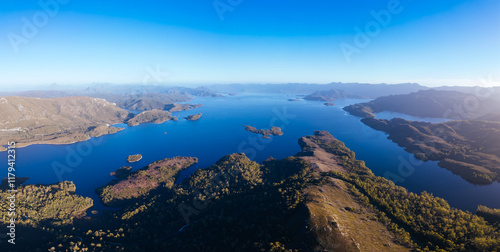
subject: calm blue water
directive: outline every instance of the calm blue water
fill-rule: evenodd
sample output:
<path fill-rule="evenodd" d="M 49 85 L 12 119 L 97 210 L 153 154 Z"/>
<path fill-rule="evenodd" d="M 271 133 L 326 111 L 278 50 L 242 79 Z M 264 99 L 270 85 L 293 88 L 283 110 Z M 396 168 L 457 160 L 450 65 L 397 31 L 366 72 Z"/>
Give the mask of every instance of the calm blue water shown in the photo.
<path fill-rule="evenodd" d="M 423 163 L 414 159 L 400 147 L 388 140 L 385 133 L 371 129 L 360 122 L 359 118 L 347 114 L 342 108 L 347 105 L 367 101 L 353 99 L 336 101 L 336 105 L 332 107 L 324 106 L 322 102 L 306 101 L 287 101 L 292 95 L 254 95 L 248 94 L 233 97 L 213 98 L 196 98 L 192 103 L 201 103 L 205 105 L 197 110 L 174 113 L 181 118 L 190 114 L 203 113 L 203 117 L 197 121 L 187 121 L 182 119 L 176 122 L 171 121 L 161 124 L 148 124 L 131 127 L 120 125 L 126 129 L 116 134 L 94 138 L 88 141 L 69 145 L 35 145 L 17 150 L 17 176 L 30 177 L 27 184 L 53 183 L 63 180 L 74 181 L 77 187 L 77 193 L 94 199 L 95 209 L 102 210 L 104 206 L 100 204 L 94 189 L 107 183 L 113 179 L 108 173 L 128 164 L 125 159 L 131 154 L 142 154 L 144 159 L 131 165 L 136 170 L 156 160 L 178 156 L 193 156 L 199 158 L 199 163 L 184 172 L 182 178 L 186 177 L 196 169 L 210 166 L 226 154 L 244 152 L 255 161 L 261 162 L 271 156 L 278 159 L 293 155 L 300 151 L 297 141 L 301 136 L 310 135 L 316 130 L 326 130 L 356 152 L 357 158 L 365 161 L 368 167 L 378 175 L 397 175 L 396 183 L 418 193 L 425 190 L 445 199 L 454 207 L 472 211 L 480 204 L 500 209 L 500 183 L 484 186 L 474 186 L 448 171 L 437 166 L 435 161 Z M 267 140 L 244 130 L 243 126 L 247 124 L 259 128 L 281 127 L 285 135 Z M 6 151 L 0 154 L 0 171 L 7 173 Z M 404 118 L 412 120 L 410 116 Z"/>
<path fill-rule="evenodd" d="M 384 112 L 375 113 L 377 119 L 387 119 L 389 120 L 397 117 L 402 118 L 413 121 L 423 121 L 433 123 L 440 123 L 450 121 L 450 119 L 440 118 L 421 117 L 415 116 L 411 116 L 404 114 L 396 112 L 388 111 L 382 111 Z"/>

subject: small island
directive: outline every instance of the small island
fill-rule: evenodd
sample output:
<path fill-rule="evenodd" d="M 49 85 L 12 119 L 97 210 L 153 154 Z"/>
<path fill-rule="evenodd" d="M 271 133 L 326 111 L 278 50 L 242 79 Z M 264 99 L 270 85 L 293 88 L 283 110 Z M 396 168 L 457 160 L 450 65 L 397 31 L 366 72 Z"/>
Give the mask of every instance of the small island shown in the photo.
<path fill-rule="evenodd" d="M 190 115 L 185 118 L 185 119 L 191 121 L 199 120 L 202 116 L 202 113 L 198 113 L 200 114 Z"/>
<path fill-rule="evenodd" d="M 294 98 L 290 98 L 290 99 L 287 100 L 289 101 L 302 101 L 303 99 Z"/>
<path fill-rule="evenodd" d="M 335 106 L 335 103 L 324 103 L 325 106 Z"/>
<path fill-rule="evenodd" d="M 269 130 L 263 129 L 259 129 L 259 130 L 254 127 L 248 125 L 244 125 L 245 129 L 246 130 L 251 132 L 254 133 L 263 135 L 263 138 L 269 138 L 269 134 L 270 135 L 280 136 L 284 134 L 283 133 L 280 127 L 271 127 L 271 129 Z"/>
<path fill-rule="evenodd" d="M 142 155 L 140 154 L 135 154 L 137 155 L 132 155 L 128 156 L 127 161 L 127 162 L 132 163 L 140 161 L 142 159 Z"/>

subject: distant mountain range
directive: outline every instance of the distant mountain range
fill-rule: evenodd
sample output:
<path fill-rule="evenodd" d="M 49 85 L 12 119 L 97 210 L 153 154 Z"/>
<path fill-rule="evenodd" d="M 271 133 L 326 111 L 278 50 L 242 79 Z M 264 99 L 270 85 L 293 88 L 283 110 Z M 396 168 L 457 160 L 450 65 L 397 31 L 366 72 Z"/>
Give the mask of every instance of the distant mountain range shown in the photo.
<path fill-rule="evenodd" d="M 421 90 L 426 90 L 430 88 L 413 83 L 391 84 L 374 84 L 352 83 L 341 83 L 319 84 L 309 84 L 291 83 L 289 84 L 236 84 L 216 85 L 204 86 L 204 88 L 220 93 L 240 93 L 244 92 L 263 93 L 301 94 L 308 95 L 320 91 L 341 90 L 352 96 L 368 98 L 375 98 L 381 96 L 393 94 L 405 94 Z"/>
<path fill-rule="evenodd" d="M 5 96 L 12 95 L 25 97 L 50 98 L 77 96 L 85 96 L 105 99 L 110 102 L 115 103 L 120 107 L 125 109 L 137 111 L 143 111 L 157 109 L 164 110 L 166 106 L 179 102 L 185 102 L 190 100 L 192 96 L 209 97 L 219 97 L 220 95 L 203 88 L 197 88 L 195 89 L 183 87 L 150 86 L 140 85 L 116 85 L 100 84 L 87 87 L 72 90 L 70 89 L 64 90 L 60 87 L 56 90 L 37 90 L 18 92 L 0 92 L 0 96 Z"/>
<path fill-rule="evenodd" d="M 415 116 L 439 118 L 447 118 L 457 120 L 482 119 L 485 120 L 498 119 L 500 112 L 497 108 L 500 108 L 500 97 L 498 96 L 500 89 L 496 88 L 483 95 L 476 95 L 455 91 L 423 90 L 407 94 L 383 96 L 369 102 L 348 106 L 345 110 L 362 117 L 374 117 L 374 113 L 385 111 L 397 112 Z"/>
<path fill-rule="evenodd" d="M 309 84 L 299 83 L 277 84 L 222 84 L 202 86 L 195 88 L 168 86 L 144 85 L 127 85 L 97 84 L 84 87 L 80 86 L 76 87 L 55 85 L 51 85 L 45 89 L 17 92 L 0 92 L 0 96 L 6 96 L 11 95 L 27 97 L 48 98 L 75 96 L 86 96 L 105 99 L 116 104 L 121 108 L 138 111 L 157 109 L 164 110 L 165 106 L 180 102 L 188 101 L 193 97 L 219 97 L 223 94 L 233 95 L 240 93 L 287 94 L 307 95 L 307 99 L 311 100 L 332 101 L 336 99 L 355 98 L 362 98 L 373 99 L 384 96 L 408 94 L 420 91 L 430 90 L 432 88 L 413 83 L 390 84 L 344 83 L 337 82 L 328 84 Z M 442 91 L 457 91 L 465 95 L 471 95 L 483 96 L 490 93 L 491 89 L 476 87 L 444 86 L 432 89 Z M 500 92 L 496 92 L 497 97 L 500 98 Z"/>
<path fill-rule="evenodd" d="M 304 100 L 323 101 L 334 101 L 338 99 L 355 98 L 362 98 L 362 97 L 351 95 L 346 93 L 344 90 L 332 89 L 333 90 L 321 91 L 316 91 L 315 93 L 308 95 L 304 97 Z"/>

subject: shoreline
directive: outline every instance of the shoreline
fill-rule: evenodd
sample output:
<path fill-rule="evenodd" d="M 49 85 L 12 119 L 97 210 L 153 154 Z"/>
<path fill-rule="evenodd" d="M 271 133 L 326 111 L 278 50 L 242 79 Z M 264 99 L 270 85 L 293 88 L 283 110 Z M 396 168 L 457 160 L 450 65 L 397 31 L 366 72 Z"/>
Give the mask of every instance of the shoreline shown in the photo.
<path fill-rule="evenodd" d="M 126 128 L 120 127 L 115 127 L 111 125 L 110 124 L 109 128 L 113 128 L 117 131 L 105 133 L 94 136 L 91 136 L 91 134 L 85 134 L 87 137 L 87 139 L 74 141 L 70 142 L 61 142 L 57 141 L 62 138 L 69 137 L 67 136 L 61 137 L 49 140 L 36 141 L 30 142 L 16 142 L 16 149 L 28 147 L 34 145 L 69 145 L 77 143 L 84 142 L 91 140 L 93 138 L 97 138 L 102 136 L 115 134 L 125 129 Z M 0 145 L 0 153 L 8 150 L 6 149 L 3 145 Z"/>

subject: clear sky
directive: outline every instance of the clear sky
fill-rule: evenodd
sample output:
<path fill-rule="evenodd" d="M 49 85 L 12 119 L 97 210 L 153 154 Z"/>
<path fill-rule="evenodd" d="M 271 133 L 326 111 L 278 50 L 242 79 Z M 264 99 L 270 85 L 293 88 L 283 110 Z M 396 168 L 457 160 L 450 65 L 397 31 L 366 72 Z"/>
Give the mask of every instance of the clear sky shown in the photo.
<path fill-rule="evenodd" d="M 479 85 L 479 79 L 491 77 L 497 81 L 500 76 L 500 0 L 400 0 L 347 0 L 339 1 L 317 0 L 300 1 L 238 0 L 174 0 L 150 1 L 106 0 L 45 0 L 37 1 L 1 0 L 0 5 L 0 87 L 6 89 L 10 87 L 55 83 L 63 84 L 114 83 L 163 83 L 175 85 L 193 85 L 213 83 L 311 83 L 350 82 L 388 83 L 415 82 L 430 86 L 447 85 Z"/>

